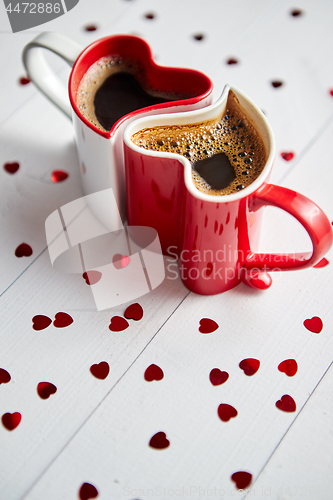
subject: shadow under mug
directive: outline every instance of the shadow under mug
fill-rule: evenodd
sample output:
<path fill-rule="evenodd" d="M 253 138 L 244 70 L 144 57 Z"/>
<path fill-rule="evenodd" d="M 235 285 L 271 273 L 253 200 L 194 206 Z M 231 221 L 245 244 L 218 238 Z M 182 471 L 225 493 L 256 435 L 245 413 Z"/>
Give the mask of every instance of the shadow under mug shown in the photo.
<path fill-rule="evenodd" d="M 24 47 L 22 58 L 29 77 L 44 94 L 73 121 L 75 137 L 80 165 L 83 193 L 87 195 L 109 188 L 113 189 L 121 217 L 125 219 L 125 183 L 123 149 L 123 130 L 129 122 L 141 116 L 163 113 L 171 113 L 201 108 L 211 103 L 213 86 L 211 80 L 199 71 L 183 68 L 162 67 L 156 64 L 149 46 L 142 38 L 130 35 L 114 35 L 97 40 L 84 49 L 79 45 L 66 37 L 56 33 L 46 32 L 41 34 Z M 191 97 L 158 104 L 136 110 L 120 118 L 107 133 L 102 131 L 88 121 L 82 114 L 76 103 L 76 96 L 80 82 L 87 71 L 96 61 L 105 56 L 116 56 L 138 64 L 143 73 L 149 88 L 168 94 Z M 58 55 L 73 67 L 70 75 L 68 91 L 46 61 L 44 48 Z M 97 218 L 108 228 L 113 214 L 96 213 Z M 115 221 L 119 214 L 114 214 Z"/>
<path fill-rule="evenodd" d="M 233 288 L 241 282 L 258 289 L 267 289 L 273 281 L 267 271 L 294 270 L 315 265 L 331 247 L 333 240 L 332 226 L 325 214 L 316 204 L 297 192 L 268 183 L 275 155 L 275 142 L 271 128 L 264 115 L 249 98 L 236 88 L 226 86 L 220 98 L 213 104 L 201 110 L 139 119 L 129 125 L 124 133 L 128 223 L 132 226 L 149 226 L 157 230 L 164 253 L 178 258 L 179 274 L 186 287 L 198 294 L 217 294 Z M 255 126 L 263 141 L 267 152 L 267 161 L 260 175 L 246 188 L 235 193 L 221 196 L 209 195 L 198 190 L 192 181 L 191 164 L 185 157 L 178 154 L 148 150 L 139 147 L 132 142 L 131 136 L 140 130 L 160 126 L 190 125 L 216 119 L 225 112 L 229 89 L 234 92 L 245 114 Z M 251 248 L 257 248 L 262 224 L 262 206 L 274 206 L 284 210 L 296 218 L 308 232 L 313 246 L 313 251 L 309 253 L 276 254 L 254 253 Z"/>

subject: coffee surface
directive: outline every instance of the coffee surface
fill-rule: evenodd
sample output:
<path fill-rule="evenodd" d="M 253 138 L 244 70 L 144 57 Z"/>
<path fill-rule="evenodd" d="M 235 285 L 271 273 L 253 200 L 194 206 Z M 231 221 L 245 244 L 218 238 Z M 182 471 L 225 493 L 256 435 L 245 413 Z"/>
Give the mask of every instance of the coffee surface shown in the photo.
<path fill-rule="evenodd" d="M 174 95 L 170 93 L 163 92 L 158 89 L 151 89 L 147 83 L 144 69 L 133 61 L 126 60 L 118 56 L 102 57 L 90 67 L 83 77 L 78 88 L 76 100 L 78 108 L 86 119 L 102 131 L 109 131 L 112 127 L 120 118 L 133 111 L 148 106 L 178 99 L 184 99 L 190 97 L 189 95 Z"/>
<path fill-rule="evenodd" d="M 235 193 L 250 185 L 261 173 L 266 163 L 267 155 L 263 141 L 255 127 L 242 109 L 235 94 L 230 90 L 225 113 L 213 120 L 195 124 L 175 126 L 161 126 L 139 131 L 130 138 L 137 146 L 156 151 L 177 153 L 182 155 L 190 161 L 192 166 L 192 177 L 194 184 L 201 192 L 212 195 L 225 195 Z"/>

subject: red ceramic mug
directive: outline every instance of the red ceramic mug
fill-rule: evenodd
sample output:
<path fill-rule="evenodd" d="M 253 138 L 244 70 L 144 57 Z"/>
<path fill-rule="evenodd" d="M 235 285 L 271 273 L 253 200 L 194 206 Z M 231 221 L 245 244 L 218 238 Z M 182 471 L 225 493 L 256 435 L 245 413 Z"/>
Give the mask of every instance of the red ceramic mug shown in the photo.
<path fill-rule="evenodd" d="M 178 256 L 180 278 L 189 289 L 199 294 L 217 294 L 232 288 L 242 282 L 254 288 L 267 289 L 271 283 L 269 271 L 302 269 L 314 265 L 322 258 L 332 245 L 333 235 L 331 223 L 323 212 L 316 204 L 297 192 L 268 183 L 275 154 L 275 142 L 271 128 L 263 113 L 238 89 L 226 86 L 220 99 L 212 105 L 201 110 L 139 119 L 129 125 L 124 131 L 128 224 L 154 227 L 158 232 L 164 253 Z M 163 126 L 198 124 L 214 119 L 225 111 L 230 88 L 234 92 L 245 114 L 255 126 L 265 145 L 267 160 L 259 176 L 245 189 L 231 194 L 215 196 L 199 191 L 192 181 L 191 165 L 188 159 L 178 154 L 142 149 L 133 143 L 131 136 L 140 130 Z M 277 254 L 255 253 L 252 248 L 257 248 L 260 236 L 263 208 L 269 205 L 280 208 L 291 214 L 303 225 L 311 239 L 314 250 L 310 253 Z"/>
<path fill-rule="evenodd" d="M 201 72 L 192 69 L 165 67 L 156 64 L 149 46 L 142 38 L 130 35 L 114 35 L 101 38 L 84 48 L 66 37 L 56 33 L 46 32 L 40 34 L 25 47 L 23 53 L 23 61 L 28 75 L 40 90 L 73 121 L 75 137 L 81 170 L 81 178 L 84 195 L 88 195 L 111 187 L 114 192 L 118 209 L 124 220 L 125 214 L 125 181 L 123 151 L 123 130 L 129 122 L 139 117 L 152 114 L 171 113 L 197 109 L 211 104 L 213 86 L 211 80 Z M 149 89 L 173 96 L 173 100 L 134 110 L 118 119 L 109 131 L 102 131 L 90 122 L 82 113 L 77 103 L 77 93 L 81 80 L 91 67 L 104 57 L 108 57 L 137 65 Z M 45 49 L 57 54 L 73 67 L 70 75 L 68 91 L 44 58 Z M 97 213 L 95 215 L 108 227 L 109 214 Z M 118 213 L 114 213 L 114 219 L 118 220 Z"/>

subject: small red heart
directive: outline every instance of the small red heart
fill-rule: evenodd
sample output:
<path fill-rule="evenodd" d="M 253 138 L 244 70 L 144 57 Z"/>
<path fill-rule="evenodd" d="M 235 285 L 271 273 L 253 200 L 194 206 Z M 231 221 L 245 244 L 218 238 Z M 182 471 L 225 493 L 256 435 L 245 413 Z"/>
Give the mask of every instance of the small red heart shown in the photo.
<path fill-rule="evenodd" d="M 285 161 L 289 161 L 293 159 L 294 157 L 294 153 L 292 152 L 283 152 L 282 151 L 281 156 Z"/>
<path fill-rule="evenodd" d="M 333 88 L 329 90 L 330 95 L 333 96 Z"/>
<path fill-rule="evenodd" d="M 37 392 L 40 397 L 40 398 L 44 400 L 49 398 L 51 395 L 56 393 L 57 391 L 57 387 L 53 384 L 49 382 L 40 382 L 37 386 Z"/>
<path fill-rule="evenodd" d="M 24 257 L 28 257 L 32 255 L 33 251 L 30 245 L 26 244 L 27 243 L 22 243 L 16 248 L 15 252 L 15 256 L 19 258 Z"/>
<path fill-rule="evenodd" d="M 110 370 L 109 364 L 107 362 L 103 361 L 98 364 L 93 364 L 90 368 L 92 375 L 98 379 L 104 380 L 108 375 Z"/>
<path fill-rule="evenodd" d="M 271 83 L 274 88 L 277 88 L 282 86 L 283 84 L 283 82 L 281 81 L 272 81 Z"/>
<path fill-rule="evenodd" d="M 79 496 L 80 500 L 87 500 L 95 498 L 98 496 L 98 490 L 92 484 L 88 483 L 83 483 L 79 491 Z"/>
<path fill-rule="evenodd" d="M 283 361 L 278 365 L 278 370 L 283 373 L 290 377 L 295 375 L 296 374 L 298 370 L 298 366 L 296 360 L 294 359 L 287 359 Z"/>
<path fill-rule="evenodd" d="M 227 64 L 229 65 L 233 65 L 238 63 L 238 60 L 234 58 L 230 58 L 227 60 Z"/>
<path fill-rule="evenodd" d="M 97 30 L 97 26 L 95 25 L 90 24 L 92 25 L 88 25 L 85 27 L 85 31 L 86 31 L 90 32 L 95 31 Z"/>
<path fill-rule="evenodd" d="M 119 254 L 115 254 L 113 257 L 112 262 L 115 268 L 119 270 L 127 266 L 130 262 L 130 257 Z"/>
<path fill-rule="evenodd" d="M 20 166 L 18 162 L 8 162 L 3 165 L 4 170 L 10 174 L 13 174 L 17 172 Z"/>
<path fill-rule="evenodd" d="M 20 77 L 19 82 L 20 84 L 24 86 L 25 85 L 29 84 L 31 80 L 29 79 L 31 78 L 25 77 Z"/>
<path fill-rule="evenodd" d="M 152 436 L 152 437 L 149 442 L 149 446 L 156 449 L 163 449 L 167 448 L 170 444 L 169 440 L 166 438 L 166 434 L 163 432 L 159 432 Z"/>
<path fill-rule="evenodd" d="M 144 376 L 145 380 L 150 382 L 155 380 L 158 381 L 162 379 L 163 379 L 164 375 L 163 370 L 158 366 L 154 364 L 151 364 L 145 371 Z"/>
<path fill-rule="evenodd" d="M 111 321 L 109 327 L 110 330 L 116 332 L 122 331 L 129 327 L 129 323 L 128 322 L 125 318 L 118 316 L 113 316 L 111 319 Z"/>
<path fill-rule="evenodd" d="M 214 320 L 207 318 L 202 318 L 199 322 L 200 326 L 199 327 L 199 331 L 204 334 L 208 334 L 213 332 L 217 330 L 219 327 L 219 326 Z"/>
<path fill-rule="evenodd" d="M 124 313 L 125 318 L 130 319 L 136 320 L 141 320 L 143 316 L 143 310 L 142 306 L 138 303 L 134 303 L 127 307 Z"/>
<path fill-rule="evenodd" d="M 239 367 L 244 371 L 245 375 L 250 376 L 254 375 L 259 369 L 260 365 L 260 361 L 256 359 L 252 358 L 245 358 L 247 359 L 243 359 L 239 364 Z"/>
<path fill-rule="evenodd" d="M 73 319 L 70 315 L 64 312 L 57 312 L 55 316 L 55 320 L 53 321 L 53 325 L 57 328 L 63 328 L 68 326 L 72 324 L 74 320 Z"/>
<path fill-rule="evenodd" d="M 220 404 L 218 408 L 218 415 L 221 420 L 225 422 L 228 422 L 231 418 L 235 418 L 238 414 L 237 410 L 232 406 L 228 404 Z"/>
<path fill-rule="evenodd" d="M 276 403 L 276 407 L 282 411 L 287 412 L 295 412 L 296 410 L 296 404 L 293 398 L 289 395 L 283 395 L 280 400 L 279 399 Z"/>
<path fill-rule="evenodd" d="M 54 170 L 51 174 L 51 178 L 52 182 L 56 183 L 64 181 L 70 175 L 66 172 L 61 170 Z"/>
<path fill-rule="evenodd" d="M 237 489 L 243 489 L 247 488 L 250 484 L 252 479 L 252 474 L 245 471 L 239 471 L 234 473 L 233 473 L 231 477 L 232 481 L 236 484 Z"/>
<path fill-rule="evenodd" d="M 329 264 L 329 261 L 325 258 L 324 258 L 320 260 L 317 264 L 312 267 L 316 268 L 320 268 L 325 267 Z"/>
<path fill-rule="evenodd" d="M 33 322 L 32 328 L 37 331 L 39 331 L 44 329 L 48 327 L 52 322 L 52 321 L 49 317 L 42 315 L 37 315 L 32 318 L 32 324 Z"/>
<path fill-rule="evenodd" d="M 0 386 L 3 383 L 7 383 L 11 380 L 11 376 L 10 375 L 5 369 L 1 368 L 0 369 Z"/>
<path fill-rule="evenodd" d="M 2 422 L 5 428 L 10 431 L 14 430 L 20 423 L 22 418 L 20 413 L 19 412 L 15 412 L 13 413 L 5 413 L 2 417 Z"/>
<path fill-rule="evenodd" d="M 315 316 L 310 319 L 306 319 L 303 323 L 306 329 L 314 333 L 318 334 L 322 331 L 323 327 L 323 323 L 320 317 Z"/>
<path fill-rule="evenodd" d="M 211 382 L 213 386 L 217 386 L 222 384 L 226 382 L 228 380 L 229 376 L 228 372 L 224 371 L 219 370 L 221 369 L 215 368 L 211 370 L 209 377 Z"/>
<path fill-rule="evenodd" d="M 85 280 L 88 285 L 93 285 L 97 283 L 101 278 L 102 277 L 102 273 L 98 271 L 94 270 L 89 270 L 91 271 L 84 272 L 82 276 Z"/>

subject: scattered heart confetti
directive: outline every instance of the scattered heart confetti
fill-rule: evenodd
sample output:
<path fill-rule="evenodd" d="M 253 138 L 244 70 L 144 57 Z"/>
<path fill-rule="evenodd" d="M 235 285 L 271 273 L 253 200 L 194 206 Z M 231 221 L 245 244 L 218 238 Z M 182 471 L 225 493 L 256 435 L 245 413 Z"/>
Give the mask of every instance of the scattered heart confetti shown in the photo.
<path fill-rule="evenodd" d="M 150 12 L 150 13 L 145 14 L 145 18 L 151 20 L 153 20 L 155 18 L 155 14 Z"/>
<path fill-rule="evenodd" d="M 243 359 L 239 364 L 239 367 L 244 371 L 245 375 L 250 376 L 254 375 L 258 371 L 260 366 L 260 362 L 258 359 L 250 358 L 245 358 L 247 359 Z"/>
<path fill-rule="evenodd" d="M 272 81 L 271 84 L 274 88 L 278 88 L 282 86 L 283 84 L 283 82 L 281 81 L 279 81 L 275 80 L 277 81 Z"/>
<path fill-rule="evenodd" d="M 109 327 L 110 330 L 116 332 L 122 331 L 129 327 L 129 323 L 128 322 L 125 318 L 118 316 L 113 316 L 111 319 L 111 321 Z"/>
<path fill-rule="evenodd" d="M 37 315 L 32 318 L 32 328 L 37 331 L 38 331 L 42 330 L 46 328 L 52 323 L 52 319 L 49 318 L 49 317 L 42 315 Z"/>
<path fill-rule="evenodd" d="M 214 320 L 207 318 L 202 318 L 199 322 L 199 331 L 204 334 L 208 334 L 213 332 L 217 330 L 219 327 L 219 326 Z"/>
<path fill-rule="evenodd" d="M 85 26 L 85 31 L 90 32 L 92 32 L 97 30 L 97 26 L 92 24 Z"/>
<path fill-rule="evenodd" d="M 44 400 L 49 398 L 51 395 L 56 393 L 57 391 L 57 387 L 53 384 L 49 382 L 40 382 L 37 386 L 37 392 L 40 397 L 40 398 Z"/>
<path fill-rule="evenodd" d="M 238 64 L 238 60 L 235 58 L 230 58 L 227 60 L 227 64 L 229 65 L 233 65 Z"/>
<path fill-rule="evenodd" d="M 329 90 L 330 95 L 333 97 L 333 88 Z"/>
<path fill-rule="evenodd" d="M 118 269 L 122 269 L 127 266 L 130 262 L 130 257 L 119 254 L 115 254 L 113 257 L 112 262 L 115 268 Z"/>
<path fill-rule="evenodd" d="M 31 82 L 30 78 L 29 78 L 25 76 L 21 77 L 20 76 L 19 81 L 20 85 L 24 85 L 22 86 L 29 84 Z"/>
<path fill-rule="evenodd" d="M 53 325 L 57 328 L 63 328 L 68 326 L 72 324 L 74 320 L 73 319 L 70 315 L 64 312 L 57 312 L 55 316 L 55 320 L 53 321 Z"/>
<path fill-rule="evenodd" d="M 240 471 L 233 473 L 231 477 L 232 481 L 236 484 L 237 489 L 243 489 L 247 488 L 250 484 L 252 480 L 252 474 L 248 472 L 244 471 Z"/>
<path fill-rule="evenodd" d="M 103 380 L 107 377 L 110 371 L 110 369 L 109 364 L 105 361 L 103 361 L 98 364 L 94 364 L 90 367 L 90 371 L 94 377 L 98 379 Z"/>
<path fill-rule="evenodd" d="M 314 333 L 318 334 L 322 331 L 323 327 L 323 323 L 320 317 L 315 316 L 310 319 L 306 319 L 303 323 L 306 329 Z"/>
<path fill-rule="evenodd" d="M 228 380 L 229 376 L 228 372 L 224 371 L 219 370 L 221 369 L 216 368 L 212 369 L 209 376 L 210 381 L 214 387 L 222 384 L 226 382 Z"/>
<path fill-rule="evenodd" d="M 98 271 L 94 270 L 89 270 L 91 271 L 84 272 L 82 276 L 85 280 L 88 285 L 93 285 L 97 283 L 101 279 L 102 275 L 102 273 Z"/>
<path fill-rule="evenodd" d="M 51 174 L 51 178 L 52 182 L 56 183 L 61 182 L 68 178 L 69 174 L 67 172 L 60 170 L 54 170 Z"/>
<path fill-rule="evenodd" d="M 235 418 L 238 414 L 237 410 L 232 406 L 228 404 L 220 404 L 218 408 L 218 415 L 220 419 L 224 422 L 228 422 L 231 418 Z"/>
<path fill-rule="evenodd" d="M 197 34 L 193 35 L 193 38 L 198 41 L 200 41 L 204 40 L 205 36 L 204 34 Z"/>
<path fill-rule="evenodd" d="M 170 444 L 169 440 L 166 438 L 166 434 L 163 432 L 159 432 L 152 436 L 152 437 L 149 442 L 149 446 L 156 449 L 163 449 L 167 448 Z"/>
<path fill-rule="evenodd" d="M 3 167 L 6 172 L 10 174 L 13 174 L 17 172 L 20 166 L 21 165 L 17 162 L 8 162 L 4 164 Z"/>
<path fill-rule="evenodd" d="M 298 365 L 295 359 L 287 359 L 283 361 L 278 365 L 278 370 L 283 373 L 290 377 L 294 376 L 297 373 L 298 369 Z"/>
<path fill-rule="evenodd" d="M 279 399 L 276 403 L 276 407 L 282 411 L 287 412 L 295 412 L 296 410 L 296 404 L 293 398 L 289 395 L 283 395 L 280 400 Z"/>
<path fill-rule="evenodd" d="M 292 152 L 281 152 L 281 157 L 286 161 L 291 161 L 294 157 L 294 153 Z"/>
<path fill-rule="evenodd" d="M 163 371 L 159 366 L 155 364 L 151 364 L 145 371 L 144 376 L 145 380 L 150 382 L 155 380 L 158 381 L 163 379 L 164 375 Z"/>
<path fill-rule="evenodd" d="M 0 369 L 0 385 L 3 384 L 7 383 L 11 380 L 11 376 L 10 375 L 5 369 L 1 368 Z"/>
<path fill-rule="evenodd" d="M 95 498 L 98 496 L 98 491 L 95 486 L 89 483 L 83 483 L 79 491 L 79 496 L 80 500 L 87 500 Z"/>
<path fill-rule="evenodd" d="M 299 17 L 299 16 L 303 15 L 303 11 L 299 9 L 294 9 L 289 13 L 294 17 Z"/>
<path fill-rule="evenodd" d="M 326 267 L 329 263 L 329 261 L 325 258 L 324 258 L 320 260 L 317 264 L 312 267 L 316 268 L 321 268 Z"/>
<path fill-rule="evenodd" d="M 137 321 L 142 319 L 143 315 L 143 310 L 142 306 L 138 303 L 134 303 L 129 306 L 126 309 L 124 313 L 125 318 L 130 319 L 136 320 Z"/>
<path fill-rule="evenodd" d="M 30 245 L 25 243 L 22 243 L 16 248 L 15 252 L 15 256 L 19 258 L 24 257 L 28 257 L 32 255 L 33 251 Z"/>
<path fill-rule="evenodd" d="M 15 412 L 13 413 L 5 413 L 2 417 L 2 423 L 5 428 L 10 431 L 14 430 L 20 423 L 22 418 L 20 413 L 19 412 Z"/>

